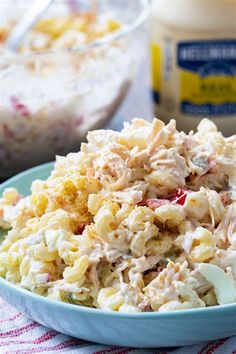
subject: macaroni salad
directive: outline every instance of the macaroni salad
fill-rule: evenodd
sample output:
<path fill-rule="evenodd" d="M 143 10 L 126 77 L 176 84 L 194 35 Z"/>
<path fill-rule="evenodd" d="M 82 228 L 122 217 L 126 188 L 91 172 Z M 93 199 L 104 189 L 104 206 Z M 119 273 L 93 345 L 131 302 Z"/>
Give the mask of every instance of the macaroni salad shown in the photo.
<path fill-rule="evenodd" d="M 65 157 L 57 156 L 53 171 L 47 181 L 35 180 L 31 187 L 31 195 L 23 198 L 14 187 L 6 189 L 0 201 L 0 225 L 8 231 L 0 247 L 0 275 L 19 286 L 52 299 L 80 305 L 121 312 L 168 311 L 236 303 L 236 136 L 225 138 L 211 121 L 203 119 L 199 125 L 196 133 L 177 132 L 174 119 L 166 125 L 156 118 L 151 122 L 136 118 L 130 123 L 125 123 L 122 131 L 100 130 L 88 132 L 87 143 L 82 143 L 79 153 L 70 153 Z"/>
<path fill-rule="evenodd" d="M 108 14 L 99 17 L 94 9 L 93 11 L 82 13 L 72 13 L 65 15 L 60 15 L 53 17 L 48 17 L 40 20 L 32 30 L 27 35 L 19 49 L 20 53 L 28 54 L 32 52 L 40 52 L 53 49 L 74 48 L 84 44 L 92 42 L 114 32 L 121 27 L 120 23 L 114 19 L 114 17 Z M 0 51 L 4 51 L 4 44 L 15 25 L 15 21 L 10 21 L 1 27 L 0 28 Z"/>

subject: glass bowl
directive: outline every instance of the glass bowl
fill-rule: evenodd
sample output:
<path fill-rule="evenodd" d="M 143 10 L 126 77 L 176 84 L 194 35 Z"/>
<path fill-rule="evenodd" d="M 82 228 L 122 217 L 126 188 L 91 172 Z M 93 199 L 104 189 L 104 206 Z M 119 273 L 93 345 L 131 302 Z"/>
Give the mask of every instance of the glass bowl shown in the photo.
<path fill-rule="evenodd" d="M 145 24 L 147 16 L 147 2 L 143 0 L 128 1 L 124 0 L 98 0 L 98 13 L 111 13 L 123 26 L 118 30 L 98 40 L 75 48 L 50 50 L 51 51 L 26 54 L 2 55 L 0 66 L 0 173 L 0 178 L 6 178 L 13 175 L 22 170 L 47 161 L 53 160 L 56 154 L 64 155 L 71 151 L 77 151 L 88 130 L 100 128 L 113 116 L 126 94 L 136 72 L 144 51 L 145 31 Z M 64 13 L 69 10 L 66 1 L 55 1 L 49 9 L 49 14 L 59 8 Z M 3 11 L 0 20 L 12 19 L 12 1 L 11 7 Z M 14 12 L 19 18 L 24 9 L 22 3 Z"/>

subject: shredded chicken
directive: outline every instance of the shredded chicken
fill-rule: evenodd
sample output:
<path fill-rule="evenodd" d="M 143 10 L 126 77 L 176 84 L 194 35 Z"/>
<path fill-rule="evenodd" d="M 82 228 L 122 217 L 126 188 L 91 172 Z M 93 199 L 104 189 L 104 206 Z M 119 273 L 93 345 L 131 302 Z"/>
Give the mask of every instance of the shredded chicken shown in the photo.
<path fill-rule="evenodd" d="M 156 118 L 151 122 L 136 118 L 126 124 L 121 132 L 106 130 L 93 131 L 88 134 L 88 142 L 81 144 L 81 152 L 69 154 L 65 157 L 58 157 L 50 177 L 44 181 L 37 180 L 32 183 L 30 195 L 24 198 L 13 188 L 5 190 L 0 201 L 0 225 L 6 229 L 6 237 L 0 246 L 0 276 L 24 288 L 55 300 L 120 312 L 169 311 L 219 305 L 236 301 L 236 148 L 236 137 L 224 138 L 213 123 L 207 120 L 201 122 L 196 133 L 177 132 L 174 120 L 166 125 Z"/>

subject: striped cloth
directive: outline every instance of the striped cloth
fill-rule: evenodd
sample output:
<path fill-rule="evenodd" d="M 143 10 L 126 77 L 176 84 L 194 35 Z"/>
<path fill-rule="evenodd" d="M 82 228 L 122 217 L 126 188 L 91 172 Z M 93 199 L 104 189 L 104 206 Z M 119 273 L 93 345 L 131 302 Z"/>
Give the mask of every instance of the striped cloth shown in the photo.
<path fill-rule="evenodd" d="M 226 339 L 219 340 L 201 345 L 180 348 L 158 349 L 136 349 L 121 347 L 110 347 L 103 345 L 96 344 L 77 339 L 72 338 L 45 327 L 31 320 L 26 317 L 0 298 L 0 354 L 25 354 L 42 353 L 51 354 L 55 353 L 102 354 L 125 354 L 129 353 L 134 354 L 213 354 L 236 354 L 236 336 Z"/>

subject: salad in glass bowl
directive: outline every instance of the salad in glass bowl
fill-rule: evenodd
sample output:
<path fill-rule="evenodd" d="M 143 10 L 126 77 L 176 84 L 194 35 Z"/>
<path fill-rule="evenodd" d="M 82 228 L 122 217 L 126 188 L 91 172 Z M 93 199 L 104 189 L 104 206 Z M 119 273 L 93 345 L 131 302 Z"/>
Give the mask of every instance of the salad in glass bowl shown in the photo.
<path fill-rule="evenodd" d="M 26 36 L 17 53 L 9 54 L 4 49 L 4 44 L 15 24 L 28 6 L 29 2 L 14 2 L 15 9 L 13 14 L 11 10 L 11 1 L 3 3 L 0 19 L 0 50 L 2 58 L 0 64 L 1 97 L 0 108 L 0 178 L 5 178 L 34 165 L 54 159 L 55 154 L 63 155 L 69 152 L 78 150 L 80 142 L 84 139 L 88 130 L 101 127 L 113 115 L 125 96 L 134 77 L 141 58 L 140 45 L 145 36 L 145 22 L 147 15 L 146 1 L 141 0 L 129 2 L 122 0 L 106 1 L 96 1 L 97 7 L 93 6 L 89 11 L 81 12 L 80 1 L 67 2 L 55 1 L 46 13 Z M 126 11 L 122 11 L 125 5 Z"/>

